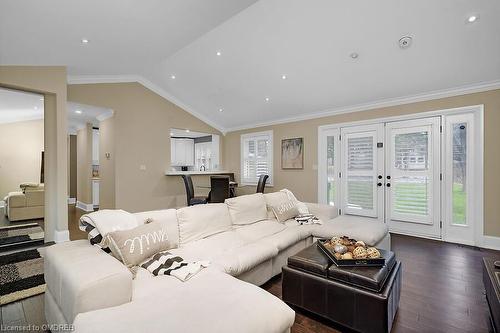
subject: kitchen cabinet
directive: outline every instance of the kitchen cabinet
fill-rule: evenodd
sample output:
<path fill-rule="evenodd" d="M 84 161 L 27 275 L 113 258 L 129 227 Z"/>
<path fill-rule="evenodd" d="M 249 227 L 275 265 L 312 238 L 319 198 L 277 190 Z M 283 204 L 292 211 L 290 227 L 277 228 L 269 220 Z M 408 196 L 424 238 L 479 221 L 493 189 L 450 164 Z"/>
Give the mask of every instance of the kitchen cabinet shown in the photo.
<path fill-rule="evenodd" d="M 194 166 L 194 157 L 195 153 L 194 149 L 194 140 L 187 138 L 171 138 L 171 166 Z"/>

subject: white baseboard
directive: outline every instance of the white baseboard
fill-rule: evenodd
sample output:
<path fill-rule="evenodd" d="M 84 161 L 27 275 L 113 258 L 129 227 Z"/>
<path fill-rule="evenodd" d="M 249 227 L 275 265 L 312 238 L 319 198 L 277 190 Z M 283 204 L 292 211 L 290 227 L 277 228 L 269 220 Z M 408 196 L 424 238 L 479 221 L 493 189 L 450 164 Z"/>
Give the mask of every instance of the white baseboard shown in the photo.
<path fill-rule="evenodd" d="M 57 243 L 65 242 L 70 240 L 69 235 L 69 230 L 57 231 L 56 229 L 54 236 L 54 242 Z"/>
<path fill-rule="evenodd" d="M 84 203 L 80 201 L 76 201 L 76 207 L 87 212 L 93 212 L 94 210 L 94 205 L 90 203 L 91 204 Z"/>
<path fill-rule="evenodd" d="M 68 197 L 68 204 L 76 204 L 76 198 L 74 198 Z"/>
<path fill-rule="evenodd" d="M 500 250 L 500 237 L 491 236 L 483 235 L 481 241 L 480 247 L 490 249 L 496 250 Z"/>

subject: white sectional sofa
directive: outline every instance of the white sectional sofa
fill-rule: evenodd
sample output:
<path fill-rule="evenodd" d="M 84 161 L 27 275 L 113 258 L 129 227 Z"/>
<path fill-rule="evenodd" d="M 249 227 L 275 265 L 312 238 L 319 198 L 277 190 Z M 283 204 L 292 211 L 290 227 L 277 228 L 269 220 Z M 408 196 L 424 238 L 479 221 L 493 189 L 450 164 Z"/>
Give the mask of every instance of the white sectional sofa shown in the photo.
<path fill-rule="evenodd" d="M 47 323 L 57 325 L 73 324 L 77 332 L 218 332 L 288 332 L 294 321 L 295 312 L 279 299 L 258 287 L 280 272 L 289 256 L 312 244 L 314 237 L 332 237 L 336 235 L 347 235 L 383 249 L 390 249 L 390 237 L 386 226 L 373 220 L 354 217 L 337 216 L 337 209 L 327 205 L 307 204 L 308 210 L 323 221 L 322 225 L 300 225 L 293 219 L 280 224 L 268 211 L 266 204 L 271 194 L 257 194 L 239 197 L 231 205 L 221 204 L 201 205 L 183 208 L 144 212 L 134 214 L 139 221 L 150 219 L 161 221 L 174 248 L 168 251 L 187 260 L 210 260 L 211 265 L 184 283 L 172 276 L 154 276 L 144 269 L 139 268 L 135 277 L 121 262 L 85 240 L 57 244 L 47 248 L 45 259 L 45 276 L 47 287 L 45 298 L 45 308 Z M 220 225 L 223 231 L 213 233 Z"/>

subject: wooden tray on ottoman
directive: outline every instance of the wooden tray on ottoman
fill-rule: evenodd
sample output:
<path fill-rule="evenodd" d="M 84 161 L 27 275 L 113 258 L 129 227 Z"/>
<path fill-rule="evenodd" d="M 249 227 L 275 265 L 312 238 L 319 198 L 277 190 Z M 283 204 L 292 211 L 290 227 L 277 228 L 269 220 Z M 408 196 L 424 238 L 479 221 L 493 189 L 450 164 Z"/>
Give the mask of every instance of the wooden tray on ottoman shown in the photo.
<path fill-rule="evenodd" d="M 328 239 L 318 239 L 317 242 L 318 247 L 336 266 L 341 267 L 351 267 L 355 266 L 360 267 L 380 267 L 385 265 L 385 261 L 384 257 L 382 257 L 375 259 L 337 259 L 334 254 L 334 252 L 327 248 L 324 243 L 330 240 Z"/>

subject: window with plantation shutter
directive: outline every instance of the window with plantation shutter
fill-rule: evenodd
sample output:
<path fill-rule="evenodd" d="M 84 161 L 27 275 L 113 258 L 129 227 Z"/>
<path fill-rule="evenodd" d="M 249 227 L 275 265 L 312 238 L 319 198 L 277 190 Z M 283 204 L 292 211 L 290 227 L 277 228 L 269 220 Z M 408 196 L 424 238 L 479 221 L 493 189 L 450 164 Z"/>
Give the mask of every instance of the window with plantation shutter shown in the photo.
<path fill-rule="evenodd" d="M 270 175 L 267 183 L 272 185 L 273 155 L 273 131 L 267 131 L 263 132 L 245 134 L 241 136 L 241 179 L 242 185 L 253 185 L 257 184 L 260 175 Z"/>

